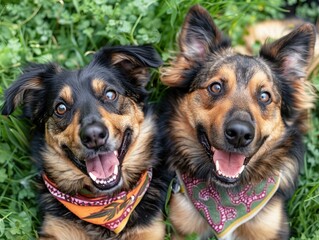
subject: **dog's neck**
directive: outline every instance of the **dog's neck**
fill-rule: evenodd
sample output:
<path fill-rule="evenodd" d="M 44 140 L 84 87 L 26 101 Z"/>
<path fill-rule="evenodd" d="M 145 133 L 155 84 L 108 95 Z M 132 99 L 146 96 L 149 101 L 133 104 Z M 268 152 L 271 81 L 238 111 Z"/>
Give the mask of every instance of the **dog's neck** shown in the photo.
<path fill-rule="evenodd" d="M 104 196 L 94 197 L 89 197 L 79 193 L 72 195 L 61 192 L 53 182 L 44 173 L 42 176 L 45 184 L 50 193 L 70 211 L 82 220 L 107 228 L 117 234 L 121 232 L 125 226 L 131 214 L 137 205 L 138 205 L 148 188 L 152 177 L 152 170 L 150 169 L 142 173 L 140 180 L 131 191 L 121 191 L 118 195 L 111 197 Z"/>
<path fill-rule="evenodd" d="M 177 173 L 182 188 L 182 192 L 184 192 L 200 214 L 204 217 L 213 230 L 215 235 L 220 239 L 224 239 L 227 235 L 232 233 L 237 227 L 251 219 L 263 208 L 276 192 L 280 183 L 280 176 L 270 177 L 255 185 L 250 184 L 243 186 L 230 188 L 226 188 L 212 183 L 208 184 L 203 180 L 190 177 L 184 174 Z"/>

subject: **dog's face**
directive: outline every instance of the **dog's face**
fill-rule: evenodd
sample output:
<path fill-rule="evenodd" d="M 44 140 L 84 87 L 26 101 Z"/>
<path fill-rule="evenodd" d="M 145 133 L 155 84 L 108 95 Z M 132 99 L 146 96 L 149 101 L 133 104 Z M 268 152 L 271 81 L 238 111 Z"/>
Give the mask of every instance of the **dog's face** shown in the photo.
<path fill-rule="evenodd" d="M 180 53 L 168 68 L 164 69 L 161 82 L 173 88 L 174 98 L 171 104 L 170 121 L 169 137 L 173 143 L 173 152 L 169 159 L 172 167 L 182 172 L 213 181 L 226 186 L 231 186 L 242 181 L 256 182 L 271 174 L 278 174 L 284 165 L 295 173 L 298 169 L 294 163 L 286 160 L 290 157 L 287 149 L 292 148 L 294 130 L 302 134 L 307 109 L 311 106 L 313 99 L 307 90 L 307 84 L 304 80 L 306 68 L 312 54 L 314 42 L 314 28 L 310 25 L 304 25 L 289 35 L 273 43 L 265 45 L 261 49 L 259 57 L 246 56 L 234 53 L 230 45 L 230 41 L 217 29 L 208 12 L 199 6 L 195 6 L 188 13 L 179 38 Z M 281 150 L 282 145 L 286 145 L 285 150 Z"/>
<path fill-rule="evenodd" d="M 151 146 L 154 128 L 150 116 L 146 120 L 143 112 L 146 93 L 145 86 L 149 79 L 148 67 L 158 67 L 162 62 L 152 47 L 115 47 L 100 50 L 89 65 L 80 70 L 72 71 L 64 70 L 54 64 L 34 65 L 24 72 L 19 80 L 15 82 L 7 92 L 3 113 L 10 114 L 16 106 L 23 104 L 25 114 L 30 117 L 35 124 L 37 129 L 43 130 L 46 147 L 37 150 L 41 152 L 41 162 L 43 169 L 62 191 L 77 191 L 85 186 L 93 192 L 111 193 L 117 190 L 130 188 L 135 184 L 144 170 L 151 166 Z"/>

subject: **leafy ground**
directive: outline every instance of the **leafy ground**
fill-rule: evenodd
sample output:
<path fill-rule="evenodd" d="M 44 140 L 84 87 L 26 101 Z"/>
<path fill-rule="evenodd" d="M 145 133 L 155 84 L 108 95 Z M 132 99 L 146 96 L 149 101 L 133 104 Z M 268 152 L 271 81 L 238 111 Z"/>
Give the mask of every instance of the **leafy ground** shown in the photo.
<path fill-rule="evenodd" d="M 288 6 L 297 6 L 296 14 L 313 22 L 319 14 L 319 5 L 312 0 L 312 5 L 307 5 L 304 1 L 290 0 L 286 3 L 279 0 L 231 0 L 227 1 L 169 0 L 137 0 L 133 1 L 115 0 L 37 0 L 33 1 L 25 0 L 0 0 L 0 107 L 3 103 L 3 92 L 19 74 L 23 66 L 28 62 L 45 62 L 52 61 L 57 62 L 67 68 L 75 68 L 83 66 L 90 60 L 92 53 L 104 45 L 131 44 L 140 44 L 151 43 L 156 47 L 166 62 L 176 47 L 176 36 L 188 8 L 196 3 L 200 3 L 210 11 L 217 23 L 223 30 L 231 35 L 234 44 L 242 44 L 242 37 L 244 33 L 244 26 L 269 18 L 283 18 L 286 13 L 282 10 Z M 37 216 L 36 197 L 33 179 L 35 172 L 28 156 L 28 144 L 30 140 L 29 123 L 19 118 L 19 110 L 12 116 L 8 117 L 0 116 L 0 239 L 31 239 L 36 238 L 37 234 L 36 230 L 39 223 Z M 300 186 L 289 204 L 288 209 L 293 232 L 292 239 L 319 239 L 319 100 L 316 109 L 312 114 L 312 128 L 306 139 L 307 152 L 303 171 L 300 178 Z M 152 91 L 152 99 L 156 100 L 161 94 L 163 89 L 158 80 L 158 73 L 154 72 L 152 82 L 149 87 Z M 310 78 L 319 90 L 318 67 Z"/>

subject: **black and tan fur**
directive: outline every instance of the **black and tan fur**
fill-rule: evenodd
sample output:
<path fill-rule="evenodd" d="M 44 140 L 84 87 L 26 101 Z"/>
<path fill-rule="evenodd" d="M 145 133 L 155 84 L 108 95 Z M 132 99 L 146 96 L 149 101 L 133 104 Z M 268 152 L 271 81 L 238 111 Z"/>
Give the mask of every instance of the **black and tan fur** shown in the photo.
<path fill-rule="evenodd" d="M 43 172 L 55 183 L 60 191 L 73 195 L 83 188 L 89 189 L 94 196 L 107 195 L 112 196 L 121 191 L 130 189 L 135 186 L 144 171 L 153 167 L 153 179 L 147 192 L 132 214 L 124 230 L 118 235 L 105 228 L 82 221 L 70 212 L 50 194 L 42 182 L 42 187 L 40 195 L 40 208 L 43 213 L 43 223 L 39 232 L 40 239 L 78 239 L 137 239 L 164 239 L 165 227 L 162 215 L 162 209 L 164 204 L 166 187 L 161 175 L 160 170 L 156 169 L 156 164 L 153 152 L 153 144 L 155 128 L 152 115 L 145 105 L 147 94 L 145 87 L 149 80 L 149 68 L 161 66 L 161 58 L 151 46 L 127 46 L 106 48 L 101 49 L 87 66 L 82 69 L 73 71 L 66 70 L 53 63 L 45 64 L 32 64 L 26 68 L 20 77 L 6 92 L 2 114 L 7 115 L 11 114 L 19 104 L 23 106 L 24 116 L 30 119 L 34 125 L 34 139 L 31 145 L 32 155 L 39 169 L 39 175 Z M 87 171 L 85 161 L 90 157 L 109 151 L 118 151 L 118 158 L 120 163 L 119 180 L 111 186 L 105 186 L 94 184 Z"/>
<path fill-rule="evenodd" d="M 259 56 L 253 57 L 235 53 L 231 47 L 230 40 L 217 28 L 208 12 L 199 5 L 192 7 L 187 15 L 179 37 L 179 52 L 169 66 L 163 68 L 161 81 L 170 88 L 162 101 L 160 112 L 160 131 L 162 135 L 161 144 L 163 148 L 160 157 L 165 159 L 170 169 L 200 179 L 226 187 L 258 182 L 268 177 L 282 173 L 282 178 L 279 189 L 271 200 L 254 218 L 237 228 L 229 239 L 253 240 L 274 239 L 288 239 L 289 229 L 285 207 L 285 201 L 291 197 L 295 189 L 299 170 L 304 155 L 303 136 L 307 129 L 308 111 L 313 106 L 314 96 L 311 85 L 305 78 L 307 67 L 312 57 L 315 40 L 315 28 L 310 24 L 304 24 L 291 33 L 272 43 L 267 43 L 261 47 Z M 176 232 L 176 238 L 184 238 L 187 234 L 196 233 L 204 237 L 212 233 L 210 227 L 193 206 L 184 193 L 175 193 L 170 201 L 170 218 Z M 226 152 L 230 156 L 236 153 L 245 156 L 245 170 L 237 177 L 224 177 L 217 172 L 213 158 L 216 150 Z"/>

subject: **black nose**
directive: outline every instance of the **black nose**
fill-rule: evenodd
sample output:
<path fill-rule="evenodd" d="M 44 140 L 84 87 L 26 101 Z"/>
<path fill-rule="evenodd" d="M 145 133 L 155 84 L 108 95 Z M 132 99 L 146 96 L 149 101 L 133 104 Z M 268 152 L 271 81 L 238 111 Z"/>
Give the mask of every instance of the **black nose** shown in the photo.
<path fill-rule="evenodd" d="M 96 149 L 104 145 L 105 144 L 108 137 L 108 131 L 106 127 L 101 123 L 93 123 L 87 125 L 81 129 L 80 133 L 80 137 L 82 142 L 87 148 L 92 149 Z"/>
<path fill-rule="evenodd" d="M 228 122 L 226 126 L 225 133 L 226 138 L 228 142 L 236 148 L 241 147 L 245 147 L 251 143 L 254 137 L 254 131 L 255 131 L 254 127 L 250 122 L 238 120 L 233 120 L 229 122 Z"/>

